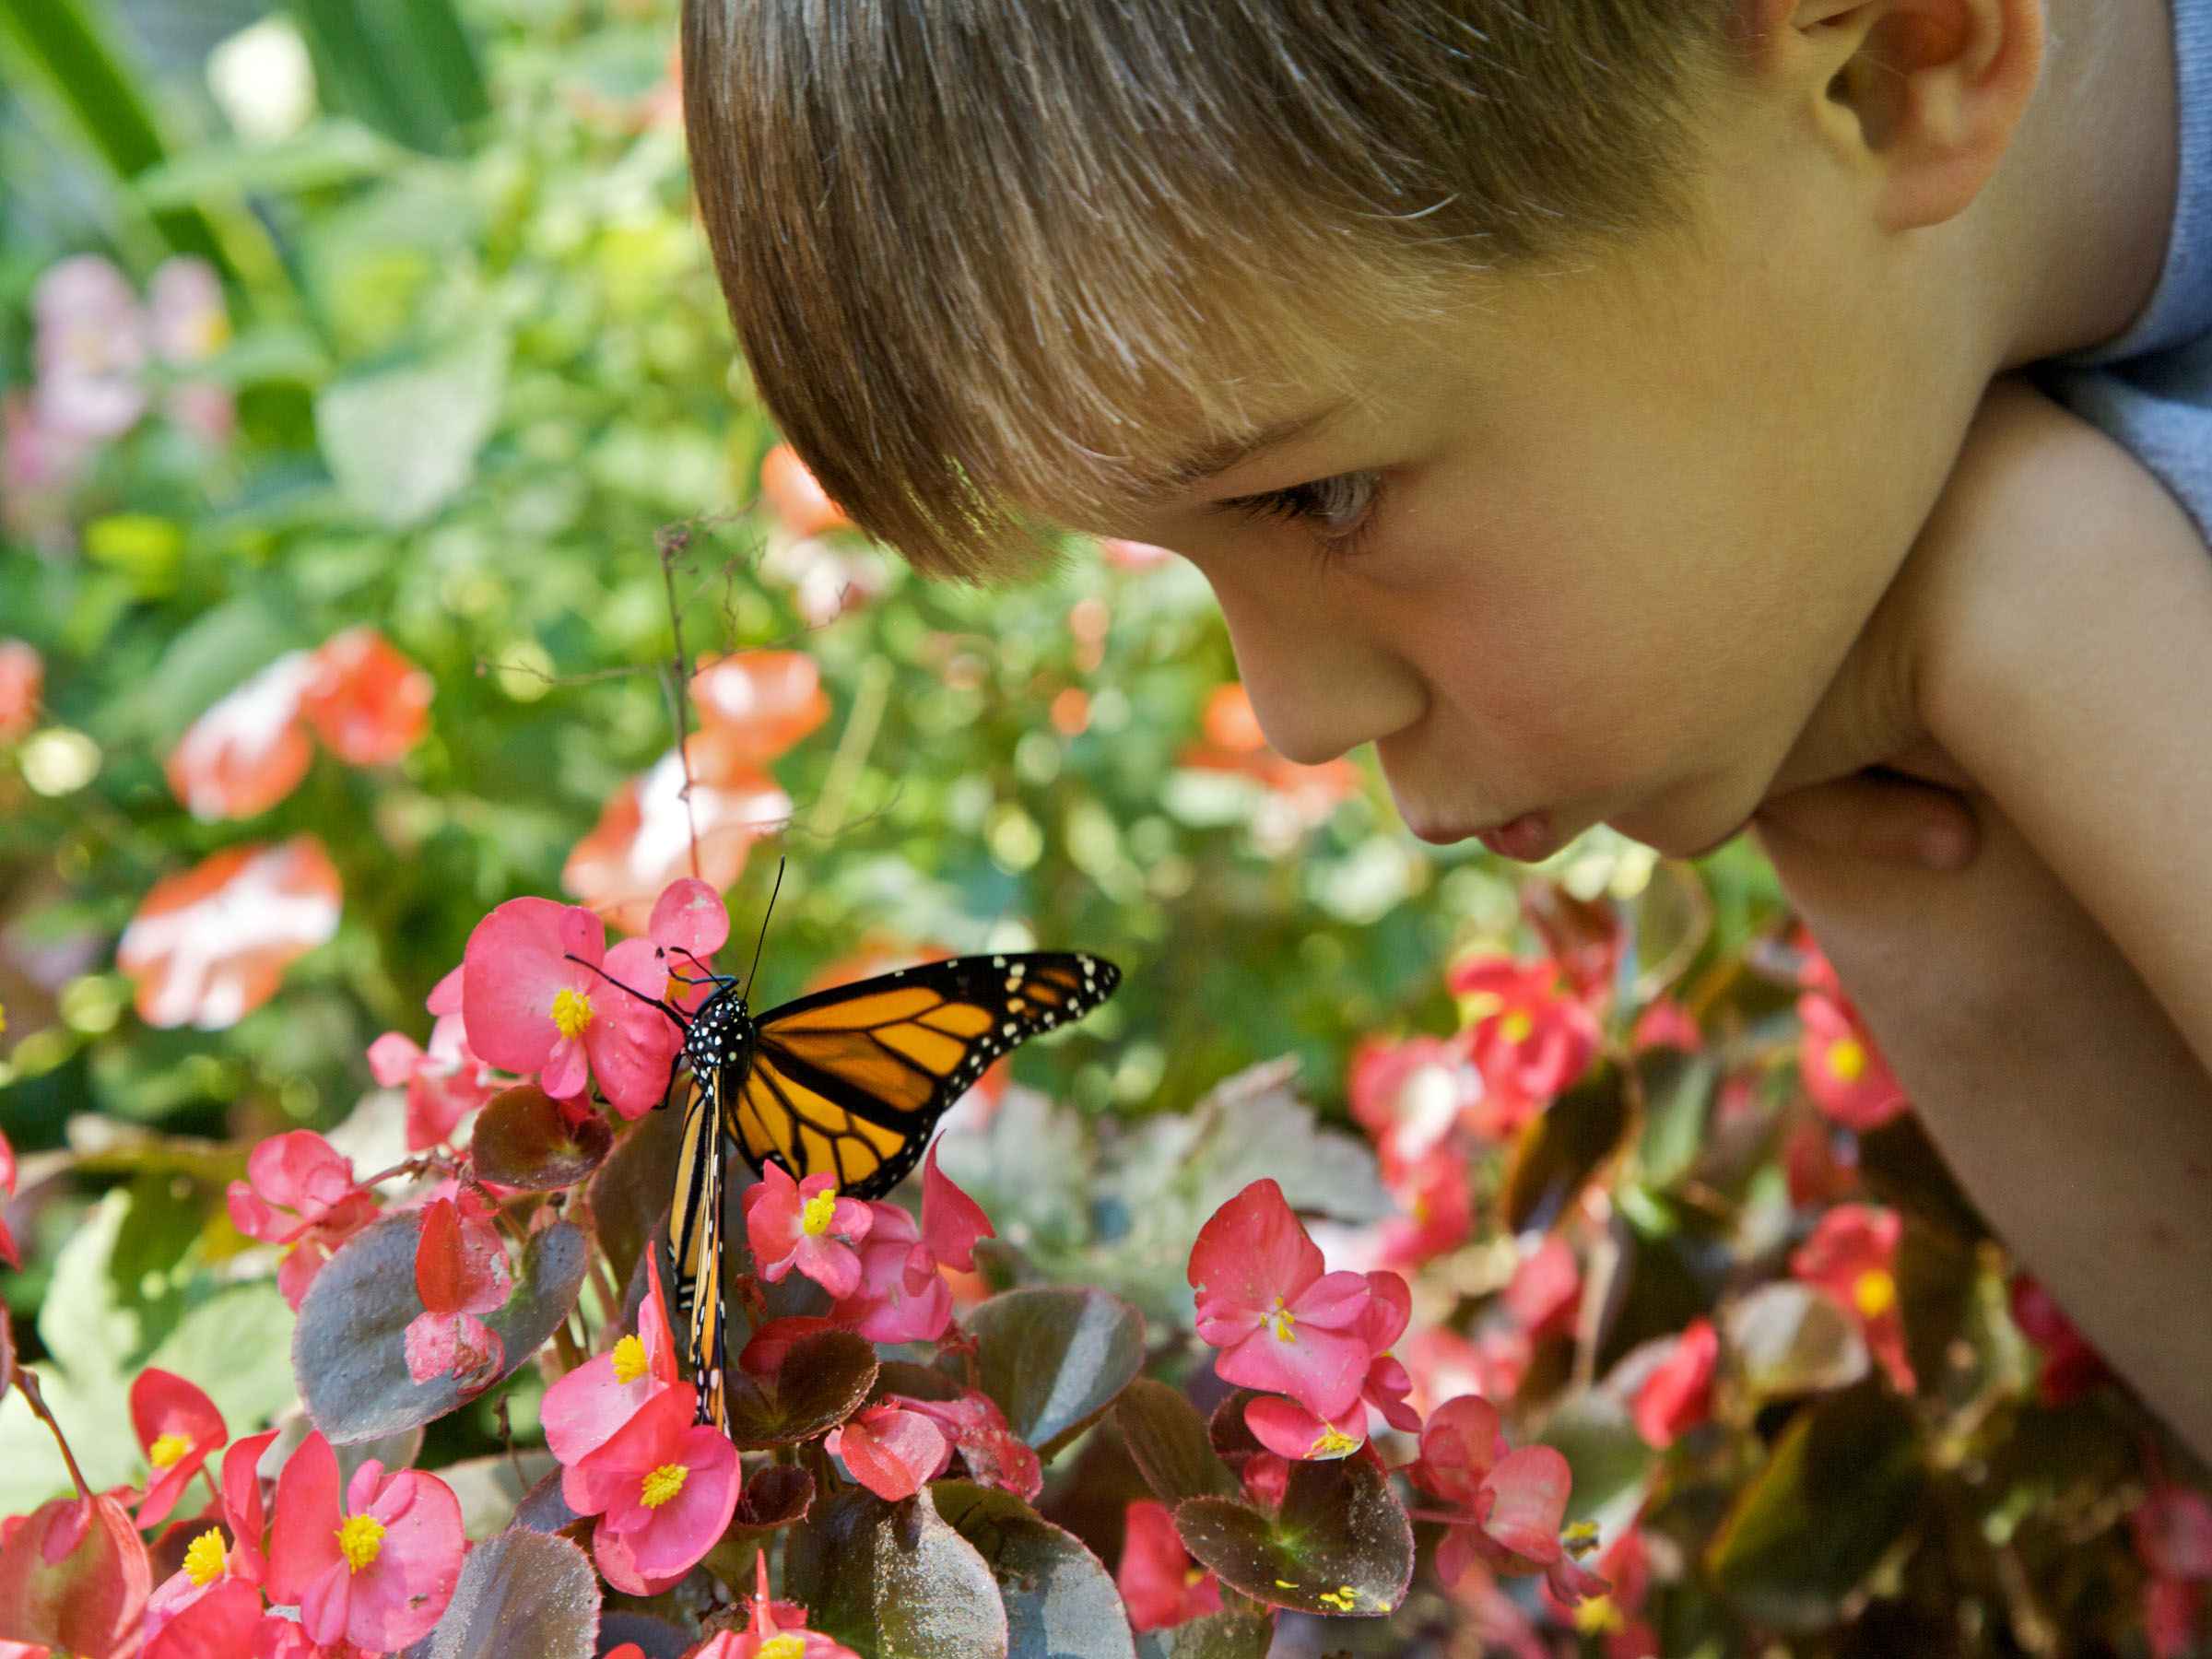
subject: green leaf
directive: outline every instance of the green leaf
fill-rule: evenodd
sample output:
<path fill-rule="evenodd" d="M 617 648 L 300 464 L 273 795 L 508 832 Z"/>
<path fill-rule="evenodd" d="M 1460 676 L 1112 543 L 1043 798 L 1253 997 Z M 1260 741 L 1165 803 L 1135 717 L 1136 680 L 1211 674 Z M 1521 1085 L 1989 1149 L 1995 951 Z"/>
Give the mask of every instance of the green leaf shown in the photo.
<path fill-rule="evenodd" d="M 741 1449 L 753 1450 L 800 1443 L 830 1431 L 859 1409 L 876 1382 L 878 1363 L 872 1344 L 850 1331 L 828 1331 L 811 1335 L 793 1347 L 774 1378 L 764 1382 L 735 1368 L 724 1374 L 731 1437 Z"/>
<path fill-rule="evenodd" d="M 342 118 L 324 118 L 279 143 L 204 143 L 140 171 L 132 182 L 141 203 L 155 210 L 178 208 L 251 192 L 288 194 L 350 183 L 386 173 L 406 158 L 406 152 L 359 123 Z"/>
<path fill-rule="evenodd" d="M 672 1109 L 650 1112 L 621 1135 L 608 1157 L 591 1179 L 586 1190 L 594 1235 L 619 1284 L 629 1284 L 671 1204 L 680 1141 L 681 1113 Z"/>
<path fill-rule="evenodd" d="M 295 1315 L 273 1282 L 264 1281 L 229 1286 L 189 1309 L 147 1362 L 198 1382 L 222 1412 L 234 1436 L 246 1431 L 245 1425 L 266 1423 L 291 1407 L 298 1394 L 289 1359 Z"/>
<path fill-rule="evenodd" d="M 789 1535 L 784 1594 L 808 1607 L 811 1626 L 853 1648 L 866 1659 L 1008 1659 L 1009 1626 L 992 1570 L 978 1551 L 937 1514 L 927 1488 L 912 1499 L 889 1505 L 865 1490 L 852 1489 L 817 1511 L 807 1524 Z"/>
<path fill-rule="evenodd" d="M 1105 1410 L 1140 1371 L 1144 1356 L 1144 1322 L 1133 1306 L 1103 1291 L 1079 1288 L 1037 1287 L 1006 1291 L 977 1306 L 965 1323 L 977 1342 L 982 1387 L 1001 1407 L 1014 1434 L 1043 1453 Z"/>
<path fill-rule="evenodd" d="M 1637 1431 L 1625 1408 L 1616 1400 L 1597 1393 L 1585 1393 L 1569 1399 L 1546 1420 L 1540 1441 L 1563 1453 L 1572 1477 L 1565 1520 L 1594 1522 L 1607 1540 L 1616 1536 L 1633 1521 L 1648 1492 L 1656 1455 Z"/>
<path fill-rule="evenodd" d="M 1183 1498 L 1208 1495 L 1234 1497 L 1240 1488 L 1233 1474 L 1210 1443 L 1207 1424 L 1184 1394 L 1157 1380 L 1140 1377 L 1132 1382 L 1116 1401 L 1113 1410 L 1114 1424 L 1156 1498 L 1171 1507 Z"/>
<path fill-rule="evenodd" d="M 1363 1456 L 1328 1462 L 1292 1464 L 1280 1510 L 1272 1515 L 1239 1500 L 1213 1497 L 1187 1498 L 1174 1508 L 1178 1531 L 1195 1559 L 1218 1572 L 1223 1583 L 1262 1603 L 1324 1616 L 1381 1617 L 1394 1610 L 1406 1594 L 1415 1563 L 1412 1524 L 1390 1489 L 1387 1477 Z"/>
<path fill-rule="evenodd" d="M 504 388 L 509 346 L 504 333 L 488 327 L 484 332 L 400 361 L 358 372 L 325 388 L 315 400 L 315 423 L 323 453 L 343 493 L 357 510 L 390 528 L 405 528 L 426 520 L 469 482 L 477 452 L 491 430 Z"/>
<path fill-rule="evenodd" d="M 1802 1283 L 1784 1280 L 1760 1286 L 1721 1309 L 1721 1328 L 1745 1385 L 1758 1400 L 1841 1389 L 1859 1381 L 1868 1371 L 1869 1354 L 1860 1327 L 1832 1297 Z"/>
<path fill-rule="evenodd" d="M 594 1109 L 571 1124 L 558 1103 L 536 1085 L 525 1083 L 507 1089 L 491 1099 L 478 1115 L 470 1146 L 479 1177 L 498 1184 L 538 1192 L 564 1188 L 584 1180 L 606 1160 L 614 1145 L 613 1133 L 605 1116 Z"/>
<path fill-rule="evenodd" d="M 548 1475 L 558 1475 L 559 1465 L 550 1453 L 535 1449 L 477 1457 L 442 1465 L 435 1472 L 454 1492 L 461 1504 L 465 1535 L 474 1543 L 505 1532 L 514 1523 L 518 1507 Z"/>
<path fill-rule="evenodd" d="M 417 1384 L 407 1371 L 404 1351 L 405 1328 L 424 1311 L 415 1286 L 414 1262 L 423 1218 L 418 1212 L 388 1216 L 347 1242 L 316 1277 L 301 1306 L 291 1348 L 293 1368 L 309 1416 L 335 1445 L 371 1439 L 434 1420 L 498 1381 L 499 1376 L 465 1392 L 450 1373 Z M 575 1225 L 562 1220 L 532 1236 L 508 1302 L 484 1321 L 503 1341 L 505 1376 L 530 1360 L 575 1306 L 586 1265 L 586 1241 Z"/>
<path fill-rule="evenodd" d="M 1832 1622 L 1842 1601 L 1900 1541 L 1923 1502 L 1927 1484 L 1910 1409 L 1876 1381 L 1806 1407 L 1786 1428 L 1761 1470 L 1741 1492 L 1706 1552 L 1706 1567 L 1719 1590 L 1748 1618 L 1786 1630 L 1810 1630 Z"/>
<path fill-rule="evenodd" d="M 1142 1633 L 1136 1640 L 1137 1659 L 1265 1659 L 1273 1642 L 1273 1620 L 1265 1616 L 1223 1613 L 1199 1618 L 1173 1628 Z"/>
<path fill-rule="evenodd" d="M 413 147 L 429 153 L 452 153 L 458 149 L 462 127 L 482 117 L 488 107 L 481 68 L 452 0 L 290 0 L 289 8 L 310 50 L 323 100 Z"/>
<path fill-rule="evenodd" d="M 430 1637 L 429 1659 L 594 1659 L 602 1599 L 597 1575 L 585 1553 L 564 1538 L 525 1530 L 511 1530 L 476 1547 L 467 1556 L 452 1600 Z"/>
<path fill-rule="evenodd" d="M 1516 1233 L 1547 1227 L 1571 1206 L 1621 1145 L 1630 1121 L 1626 1094 L 1619 1070 L 1606 1064 L 1592 1077 L 1566 1091 L 1524 1130 L 1514 1145 L 1500 1206 L 1506 1227 Z"/>
<path fill-rule="evenodd" d="M 1688 1174 L 1704 1146 L 1707 1116 L 1717 1077 L 1717 1065 L 1709 1055 L 1686 1053 L 1667 1047 L 1646 1050 L 1635 1061 L 1644 1091 L 1646 1112 L 1639 1156 L 1642 1180 L 1652 1187 L 1665 1188 Z"/>
<path fill-rule="evenodd" d="M 1098 1558 L 1070 1533 L 1045 1521 L 1010 1493 L 961 1481 L 939 1481 L 929 1488 L 938 1513 L 978 1550 L 995 1575 L 1008 1623 L 1008 1659 L 1135 1659 L 1134 1639 L 1115 1583 Z"/>

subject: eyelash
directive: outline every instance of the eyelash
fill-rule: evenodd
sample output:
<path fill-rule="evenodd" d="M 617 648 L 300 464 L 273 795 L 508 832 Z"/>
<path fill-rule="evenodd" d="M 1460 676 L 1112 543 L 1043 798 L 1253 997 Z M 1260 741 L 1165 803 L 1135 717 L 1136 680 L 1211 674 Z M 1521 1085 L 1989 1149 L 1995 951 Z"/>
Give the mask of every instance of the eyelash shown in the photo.
<path fill-rule="evenodd" d="M 1338 475 L 1254 496 L 1229 500 L 1218 504 L 1251 520 L 1277 518 L 1305 527 L 1315 539 L 1317 561 L 1324 564 L 1359 553 L 1379 515 L 1385 480 L 1381 472 L 1368 471 Z M 1349 524 L 1335 523 L 1348 504 L 1356 511 Z"/>

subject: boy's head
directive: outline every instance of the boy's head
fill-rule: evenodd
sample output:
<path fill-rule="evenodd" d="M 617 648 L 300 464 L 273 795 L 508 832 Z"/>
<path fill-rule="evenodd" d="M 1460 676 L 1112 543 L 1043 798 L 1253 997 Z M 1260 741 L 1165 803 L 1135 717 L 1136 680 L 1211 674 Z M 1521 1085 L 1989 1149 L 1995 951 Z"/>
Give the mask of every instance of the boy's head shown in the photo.
<path fill-rule="evenodd" d="M 1602 819 L 1678 853 L 1729 834 L 1753 808 L 1925 520 L 1980 394 L 2008 348 L 2006 305 L 1965 288 L 1987 271 L 1986 239 L 1911 235 L 1958 219 L 1995 169 L 2041 71 L 2042 0 L 686 0 L 685 97 L 701 209 L 735 322 L 767 407 L 844 509 L 928 571 L 987 578 L 1042 562 L 1037 523 L 1154 541 L 1194 559 L 1216 587 L 1258 716 L 1277 750 L 1313 762 L 1373 739 L 1408 824 L 1443 841 L 1541 811 L 1554 840 Z"/>

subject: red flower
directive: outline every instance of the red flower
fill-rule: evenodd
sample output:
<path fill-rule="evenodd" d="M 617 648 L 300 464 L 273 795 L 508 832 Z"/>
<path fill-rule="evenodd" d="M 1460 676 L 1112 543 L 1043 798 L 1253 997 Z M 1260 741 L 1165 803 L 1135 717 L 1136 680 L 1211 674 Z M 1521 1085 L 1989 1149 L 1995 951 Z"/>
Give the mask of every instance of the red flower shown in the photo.
<path fill-rule="evenodd" d="M 1126 1511 L 1124 1546 L 1116 1581 L 1134 1630 L 1139 1632 L 1173 1627 L 1222 1610 L 1218 1575 L 1195 1564 L 1183 1545 L 1168 1508 L 1155 1500 L 1132 1500 Z"/>
<path fill-rule="evenodd" d="M 1360 794 L 1363 786 L 1359 770 L 1345 757 L 1315 766 L 1300 765 L 1282 757 L 1268 746 L 1244 686 L 1233 683 L 1214 688 L 1202 717 L 1206 741 L 1186 746 L 1177 758 L 1177 765 L 1194 771 L 1230 773 L 1251 780 L 1263 793 L 1251 826 L 1254 840 L 1268 853 L 1286 853 L 1309 830 L 1327 820 L 1341 803 Z"/>
<path fill-rule="evenodd" d="M 814 658 L 793 651 L 758 651 L 702 659 L 689 687 L 708 741 L 703 746 L 714 777 L 727 777 L 764 766 L 794 747 L 826 721 L 831 709 Z"/>
<path fill-rule="evenodd" d="M 931 1417 L 885 1402 L 867 1406 L 826 1437 L 825 1448 L 843 1460 L 853 1479 L 887 1500 L 895 1501 L 911 1497 L 948 1465 L 952 1449 L 940 1427 Z"/>
<path fill-rule="evenodd" d="M 341 906 L 341 880 L 318 839 L 303 834 L 278 845 L 246 845 L 215 854 L 186 873 L 161 880 L 145 898 L 119 942 L 116 965 L 136 984 L 135 1005 L 142 1018 L 157 1028 L 189 1024 L 207 1030 L 228 1028 L 273 995 L 288 963 L 335 935 Z"/>
<path fill-rule="evenodd" d="M 1906 1351 L 1894 1273 L 1896 1253 L 1901 1237 L 1901 1220 L 1894 1213 L 1862 1205 L 1842 1205 L 1824 1214 L 1809 1238 L 1792 1256 L 1792 1270 L 1798 1278 L 1830 1292 L 1852 1315 L 1863 1331 L 1869 1348 L 1901 1393 L 1912 1394 L 1916 1381 Z"/>
<path fill-rule="evenodd" d="M 1196 1290 L 1197 1333 L 1206 1343 L 1224 1350 L 1216 1359 L 1217 1375 L 1238 1385 L 1289 1394 L 1318 1418 L 1335 1420 L 1357 1401 L 1373 1354 L 1359 1333 L 1373 1294 L 1365 1277 L 1352 1272 L 1323 1274 L 1324 1256 L 1292 1214 L 1277 1182 L 1268 1178 L 1250 1184 L 1208 1218 L 1194 1242 L 1185 1276 Z"/>
<path fill-rule="evenodd" d="M 837 1196 L 835 1177 L 820 1173 L 797 1183 L 778 1165 L 771 1163 L 759 1182 L 747 1189 L 742 1197 L 748 1240 L 761 1276 L 771 1283 L 780 1282 L 794 1267 L 840 1300 L 852 1296 L 861 1284 L 863 1264 L 851 1244 L 866 1239 L 877 1218 L 868 1203 Z"/>
<path fill-rule="evenodd" d="M 1465 1122 L 1488 1137 L 1492 1127 L 1482 1120 L 1486 1090 L 1481 1072 L 1472 1060 L 1465 1036 L 1448 1041 L 1417 1035 L 1394 1043 L 1364 1039 L 1355 1050 L 1347 1078 L 1352 1116 L 1366 1128 L 1377 1147 L 1385 1180 L 1395 1183 L 1441 1147 L 1455 1127 Z"/>
<path fill-rule="evenodd" d="M 1906 1111 L 1908 1103 L 1900 1085 L 1847 1002 L 1827 994 L 1808 993 L 1799 998 L 1797 1008 L 1802 1029 L 1798 1047 L 1799 1072 L 1807 1091 L 1823 1112 L 1842 1125 L 1862 1132 L 1880 1127 Z"/>
<path fill-rule="evenodd" d="M 1677 1001 L 1663 997 L 1646 1006 L 1638 1017 L 1631 1032 L 1631 1046 L 1639 1052 L 1656 1047 L 1668 1047 L 1693 1053 L 1703 1050 L 1703 1036 L 1689 1012 Z"/>
<path fill-rule="evenodd" d="M 1607 1594 L 1591 1595 L 1571 1607 L 1553 1594 L 1547 1583 L 1540 1586 L 1539 1594 L 1555 1618 L 1583 1635 L 1603 1636 L 1606 1659 L 1660 1659 L 1656 1632 L 1641 1615 L 1650 1583 L 1649 1550 L 1641 1529 L 1630 1525 L 1596 1559 L 1594 1570 L 1613 1586 Z"/>
<path fill-rule="evenodd" d="M 288 1247 L 280 1263 L 277 1284 L 295 1311 L 322 1265 L 344 1241 L 376 1218 L 378 1211 L 375 1196 L 355 1184 L 351 1163 L 312 1131 L 300 1130 L 263 1140 L 249 1157 L 247 1181 L 230 1182 L 227 1204 L 232 1222 L 245 1236 Z"/>
<path fill-rule="evenodd" d="M 311 674 L 300 695 L 300 712 L 325 746 L 344 762 L 362 767 L 390 764 L 404 756 L 425 734 L 434 686 L 430 677 L 388 643 L 373 628 L 352 628 L 330 639 L 312 655 Z"/>
<path fill-rule="evenodd" d="M 978 1483 L 1000 1488 L 1032 1502 L 1041 1490 L 1041 1464 L 1037 1453 L 1014 1434 L 997 1405 L 987 1395 L 971 1389 L 954 1400 L 924 1400 L 894 1394 L 885 1395 L 885 1402 L 934 1421 L 965 1461 L 971 1477 Z"/>
<path fill-rule="evenodd" d="M 624 1426 L 563 1474 L 563 1495 L 578 1514 L 600 1516 L 594 1534 L 594 1556 L 611 1583 L 631 1594 L 646 1594 L 634 1585 L 664 1583 L 689 1571 L 719 1539 L 732 1519 L 741 1487 L 736 1448 L 717 1428 L 696 1422 L 697 1398 L 689 1389 L 665 1387 L 653 1394 Z"/>
<path fill-rule="evenodd" d="M 1380 1224 L 1378 1260 L 1389 1267 L 1412 1270 L 1460 1246 L 1472 1236 L 1474 1226 L 1472 1173 L 1467 1157 L 1455 1148 L 1438 1147 L 1427 1152 L 1385 1185 L 1406 1213 L 1387 1218 Z"/>
<path fill-rule="evenodd" d="M 626 1117 L 636 1118 L 663 1100 L 682 1034 L 654 1002 L 667 986 L 667 969 L 652 942 L 637 938 L 606 948 L 603 924 L 588 911 L 527 896 L 502 903 L 477 924 L 466 944 L 463 972 L 463 1016 L 469 1047 L 488 1063 L 524 1077 L 535 1073 L 547 1094 L 560 1100 L 581 1096 L 594 1077 L 610 1103 Z"/>
<path fill-rule="evenodd" d="M 343 1641 L 379 1654 L 406 1647 L 429 1633 L 452 1597 L 465 1546 L 459 1503 L 450 1488 L 431 1476 L 409 1470 L 388 1475 L 373 1458 L 360 1465 L 347 1485 L 341 1511 L 339 1466 L 327 1440 L 316 1430 L 294 1453 L 278 1480 L 267 1586 L 273 1603 L 300 1606 L 302 1631 L 324 1648 Z"/>
<path fill-rule="evenodd" d="M 1701 1317 L 1691 1322 L 1636 1390 L 1631 1400 L 1631 1418 L 1641 1438 L 1654 1449 L 1665 1449 L 1688 1430 L 1705 1421 L 1711 1414 L 1711 1391 L 1718 1356 L 1718 1335 L 1711 1321 Z"/>
<path fill-rule="evenodd" d="M 503 1307 L 512 1290 L 511 1266 L 497 1228 L 475 1194 L 463 1194 L 471 1211 L 467 1215 L 450 1198 L 439 1198 L 426 1208 L 416 1257 L 417 1288 L 426 1311 L 408 1324 L 404 1338 L 405 1358 L 412 1379 L 420 1384 L 450 1372 L 465 1384 L 495 1377 L 505 1360 L 502 1339 L 477 1316 Z"/>
<path fill-rule="evenodd" d="M 1533 1342 L 1571 1330 L 1579 1307 L 1582 1286 L 1579 1269 L 1571 1246 L 1556 1234 L 1549 1234 L 1519 1263 L 1502 1295 L 1503 1304 Z"/>
<path fill-rule="evenodd" d="M 696 876 L 720 892 L 736 883 L 754 842 L 785 826 L 793 812 L 791 798 L 765 772 L 721 765 L 724 735 L 706 729 L 692 735 L 682 753 L 671 748 L 648 771 L 629 780 L 610 798 L 594 830 L 571 850 L 562 871 L 562 886 L 626 933 L 643 933 L 657 897 L 671 879 Z M 687 791 L 685 756 L 690 759 L 690 782 Z"/>
<path fill-rule="evenodd" d="M 0 1132 L 0 1199 L 12 1199 L 16 1194 L 18 1182 L 18 1168 L 16 1155 L 5 1134 Z M 5 1260 L 11 1268 L 20 1269 L 21 1260 L 18 1244 L 6 1224 L 4 1215 L 0 1215 L 0 1260 Z"/>
<path fill-rule="evenodd" d="M 201 820 L 252 818 L 287 797 L 304 777 L 312 759 L 312 744 L 300 718 L 301 697 L 317 673 L 310 653 L 296 651 L 282 655 L 203 712 L 185 732 L 166 760 L 167 776 L 175 797 Z"/>
<path fill-rule="evenodd" d="M 208 1396 L 186 1379 L 150 1366 L 135 1379 L 128 1396 L 134 1429 L 152 1475 L 135 1518 L 139 1528 L 152 1528 L 167 1518 L 185 1487 L 211 1453 L 222 1447 L 229 1438 L 224 1419 Z"/>
<path fill-rule="evenodd" d="M 11 742 L 28 734 L 37 723 L 42 692 L 43 661 L 36 649 L 21 640 L 0 640 L 0 743 Z"/>
<path fill-rule="evenodd" d="M 1446 1520 L 1451 1526 L 1436 1555 L 1438 1574 L 1449 1585 L 1477 1561 L 1498 1572 L 1543 1572 L 1551 1590 L 1569 1606 L 1608 1588 L 1605 1581 L 1581 1569 L 1559 1537 L 1571 1478 L 1565 1457 L 1547 1445 L 1508 1450 L 1496 1408 L 1488 1402 L 1469 1395 L 1447 1402 L 1431 1415 L 1421 1434 L 1420 1455 L 1408 1473 L 1414 1483 L 1453 1507 L 1450 1513 L 1430 1518 Z"/>
<path fill-rule="evenodd" d="M 427 1052 L 399 1031 L 385 1032 L 368 1047 L 367 1059 L 380 1087 L 406 1087 L 406 1146 L 412 1153 L 448 1142 L 464 1117 L 484 1105 L 500 1087 L 489 1068 L 469 1050 L 463 1020 L 456 1013 L 437 1018 Z"/>
<path fill-rule="evenodd" d="M 2024 1272 L 2015 1274 L 2008 1288 L 2010 1308 L 2016 1324 L 2042 1353 L 2038 1381 L 2039 1396 L 2046 1406 L 2056 1406 L 2070 1404 L 2112 1375 L 2100 1355 L 2087 1342 L 2039 1281 Z"/>
<path fill-rule="evenodd" d="M 2195 1650 L 2201 1628 L 2205 1594 L 2204 1581 L 2212 1577 L 2212 1506 L 2202 1494 L 2171 1485 L 2154 1485 L 2148 1495 L 2129 1516 L 2131 1541 L 2146 1573 L 2145 1602 L 2147 1630 L 2155 1659 L 2177 1659 Z"/>
<path fill-rule="evenodd" d="M 853 527 L 852 522 L 827 494 L 812 472 L 788 443 L 779 443 L 771 449 L 761 462 L 759 477 L 761 498 L 773 511 L 785 528 L 797 536 L 809 537 Z"/>
<path fill-rule="evenodd" d="M 1511 1134 L 1583 1074 L 1595 1053 L 1600 1035 L 1595 1017 L 1583 1002 L 1558 990 L 1559 971 L 1551 961 L 1524 963 L 1502 957 L 1486 957 L 1456 967 L 1447 978 L 1451 991 L 1464 1000 L 1472 1035 L 1472 1055 L 1493 1096 L 1518 1110 L 1503 1112 L 1501 1133 Z"/>
<path fill-rule="evenodd" d="M 221 1470 L 220 1497 L 223 1518 L 231 1535 L 231 1543 L 224 1563 L 230 1575 L 259 1583 L 265 1578 L 267 1564 L 265 1545 L 266 1524 L 258 1465 L 279 1431 L 271 1430 L 234 1441 L 226 1452 Z"/>
<path fill-rule="evenodd" d="M 147 1641 L 139 1659 L 210 1659 L 214 1655 L 251 1653 L 265 1612 L 261 1595 L 253 1585 L 239 1579 L 223 1579 L 195 1587 L 190 1601 L 182 1601 L 157 1628 L 152 1599 L 148 1601 Z M 219 1540 L 219 1535 L 211 1531 L 205 1536 Z"/>

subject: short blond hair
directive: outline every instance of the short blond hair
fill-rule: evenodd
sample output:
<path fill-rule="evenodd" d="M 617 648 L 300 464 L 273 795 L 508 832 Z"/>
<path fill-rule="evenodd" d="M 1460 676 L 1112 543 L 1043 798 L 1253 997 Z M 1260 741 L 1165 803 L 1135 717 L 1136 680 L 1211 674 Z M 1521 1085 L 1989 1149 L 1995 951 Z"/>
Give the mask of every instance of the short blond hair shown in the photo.
<path fill-rule="evenodd" d="M 1035 564 L 1041 539 L 1024 509 L 1041 501 L 1100 513 L 1170 483 L 1163 437 L 1237 433 L 1268 394 L 1330 372 L 1316 307 L 1417 317 L 1469 270 L 1526 267 L 1687 227 L 1704 109 L 1734 61 L 1740 0 L 685 0 L 683 96 L 698 197 L 728 308 L 764 405 L 829 492 L 856 522 L 928 573 L 986 581 Z"/>

